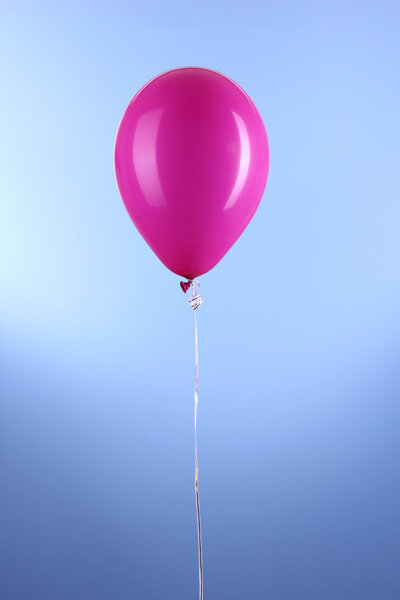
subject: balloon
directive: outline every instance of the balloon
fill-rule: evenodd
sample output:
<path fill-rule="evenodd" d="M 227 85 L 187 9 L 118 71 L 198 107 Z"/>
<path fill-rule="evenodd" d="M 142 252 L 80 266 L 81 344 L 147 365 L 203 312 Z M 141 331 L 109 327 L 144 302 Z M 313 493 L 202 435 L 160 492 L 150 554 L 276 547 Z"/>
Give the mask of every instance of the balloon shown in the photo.
<path fill-rule="evenodd" d="M 171 70 L 154 78 L 135 95 L 124 114 L 117 133 L 115 148 L 115 169 L 118 186 L 128 213 L 142 236 L 162 262 L 173 272 L 190 280 L 209 271 L 217 264 L 242 233 L 252 218 L 260 202 L 267 180 L 269 164 L 269 148 L 265 128 L 259 112 L 250 98 L 234 81 L 219 73 L 208 69 L 190 67 Z"/>

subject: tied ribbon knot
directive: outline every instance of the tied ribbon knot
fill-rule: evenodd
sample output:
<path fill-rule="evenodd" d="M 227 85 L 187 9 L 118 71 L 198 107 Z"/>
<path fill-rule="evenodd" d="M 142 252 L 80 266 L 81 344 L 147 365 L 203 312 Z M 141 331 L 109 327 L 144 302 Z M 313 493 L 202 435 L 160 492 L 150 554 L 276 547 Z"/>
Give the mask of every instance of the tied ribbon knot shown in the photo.
<path fill-rule="evenodd" d="M 195 310 L 203 303 L 203 299 L 199 294 L 200 284 L 197 280 L 193 280 L 181 281 L 180 285 L 183 292 L 186 293 L 191 286 L 192 288 L 192 297 L 188 301 L 192 309 Z"/>

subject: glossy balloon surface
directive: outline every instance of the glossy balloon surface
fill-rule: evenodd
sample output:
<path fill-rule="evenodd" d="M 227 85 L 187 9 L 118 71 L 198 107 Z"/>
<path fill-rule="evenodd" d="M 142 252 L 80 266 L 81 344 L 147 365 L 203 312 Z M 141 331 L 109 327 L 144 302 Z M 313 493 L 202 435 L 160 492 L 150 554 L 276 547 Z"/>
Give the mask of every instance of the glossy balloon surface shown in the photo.
<path fill-rule="evenodd" d="M 267 181 L 269 162 L 269 151 L 266 131 L 259 113 L 248 95 L 232 80 L 217 72 L 201 68 L 180 68 L 161 74 L 143 87 L 131 101 L 120 123 L 115 146 L 115 171 L 120 192 L 130 217 L 145 240 L 164 264 L 176 274 L 191 279 L 205 273 L 215 266 L 241 234 L 253 216 L 259 204 Z"/>

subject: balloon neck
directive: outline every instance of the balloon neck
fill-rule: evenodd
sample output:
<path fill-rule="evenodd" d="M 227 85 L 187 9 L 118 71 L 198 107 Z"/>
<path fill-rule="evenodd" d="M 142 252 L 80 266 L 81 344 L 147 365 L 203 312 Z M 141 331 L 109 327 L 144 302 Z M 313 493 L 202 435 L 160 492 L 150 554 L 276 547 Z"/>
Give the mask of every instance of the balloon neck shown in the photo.
<path fill-rule="evenodd" d="M 180 282 L 180 285 L 183 292 L 186 293 L 189 288 L 191 287 L 192 281 L 193 280 L 189 280 L 185 282 L 183 281 Z"/>

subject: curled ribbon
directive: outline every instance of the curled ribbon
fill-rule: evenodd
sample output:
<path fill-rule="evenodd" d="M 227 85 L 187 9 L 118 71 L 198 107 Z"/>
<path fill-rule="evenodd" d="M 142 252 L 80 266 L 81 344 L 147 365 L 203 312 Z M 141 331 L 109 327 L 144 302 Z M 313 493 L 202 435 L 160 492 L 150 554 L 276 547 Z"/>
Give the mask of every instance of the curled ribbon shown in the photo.
<path fill-rule="evenodd" d="M 199 295 L 200 283 L 196 280 L 188 280 L 187 282 L 181 280 L 180 285 L 183 292 L 186 293 L 189 288 L 192 287 L 193 293 L 192 297 L 188 301 L 194 311 L 203 303 L 203 298 Z"/>

